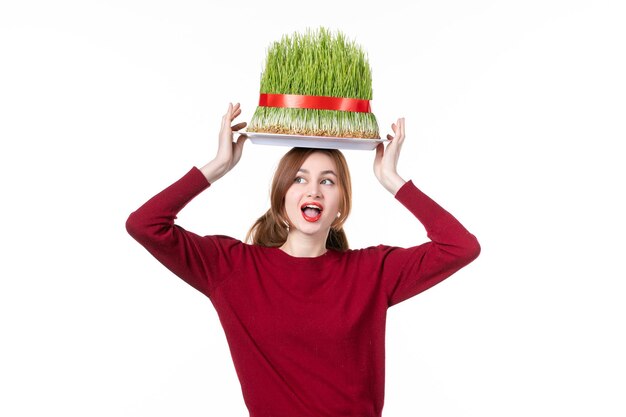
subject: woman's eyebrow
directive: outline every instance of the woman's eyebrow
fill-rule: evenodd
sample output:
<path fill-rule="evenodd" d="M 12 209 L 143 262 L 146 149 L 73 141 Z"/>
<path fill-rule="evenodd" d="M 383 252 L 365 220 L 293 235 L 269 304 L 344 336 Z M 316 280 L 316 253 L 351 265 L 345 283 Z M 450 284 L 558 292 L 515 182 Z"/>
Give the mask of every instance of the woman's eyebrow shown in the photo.
<path fill-rule="evenodd" d="M 332 170 L 325 170 L 320 172 L 321 175 L 330 174 L 331 174 L 337 177 L 337 174 Z M 302 172 L 308 174 L 309 174 L 309 171 L 305 169 L 301 168 L 297 171 L 300 172 Z"/>

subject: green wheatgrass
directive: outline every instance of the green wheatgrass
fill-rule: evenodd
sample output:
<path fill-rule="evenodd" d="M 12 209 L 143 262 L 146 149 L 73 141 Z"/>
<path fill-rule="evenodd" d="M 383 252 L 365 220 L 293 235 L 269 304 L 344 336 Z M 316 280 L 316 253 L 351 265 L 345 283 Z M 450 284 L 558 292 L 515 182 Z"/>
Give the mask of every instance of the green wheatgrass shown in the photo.
<path fill-rule="evenodd" d="M 291 94 L 351 98 L 372 100 L 372 82 L 371 71 L 367 57 L 362 49 L 340 32 L 333 33 L 324 27 L 314 31 L 309 29 L 303 34 L 295 33 L 291 36 L 284 36 L 268 48 L 265 69 L 261 75 L 260 92 L 270 94 Z M 373 113 L 326 110 L 266 107 L 258 106 L 248 126 L 249 131 L 258 132 L 315 136 L 324 136 L 380 139 L 378 124 Z"/>

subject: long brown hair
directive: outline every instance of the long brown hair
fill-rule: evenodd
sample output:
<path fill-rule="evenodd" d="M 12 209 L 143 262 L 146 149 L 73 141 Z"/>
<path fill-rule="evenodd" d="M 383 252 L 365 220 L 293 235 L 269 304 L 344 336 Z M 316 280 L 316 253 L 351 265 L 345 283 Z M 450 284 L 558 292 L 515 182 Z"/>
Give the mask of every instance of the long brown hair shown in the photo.
<path fill-rule="evenodd" d="M 332 224 L 326 242 L 326 248 L 342 251 L 349 249 L 347 238 L 343 226 L 350 213 L 352 196 L 351 179 L 347 163 L 344 156 L 339 150 L 329 149 L 293 148 L 281 158 L 274 174 L 270 195 L 270 207 L 267 212 L 257 219 L 246 235 L 246 241 L 256 245 L 268 247 L 280 247 L 287 239 L 289 227 L 293 226 L 289 221 L 285 208 L 285 197 L 288 190 L 293 183 L 298 171 L 306 159 L 315 152 L 324 153 L 332 159 L 337 169 L 338 185 L 342 194 L 339 207 L 340 216 Z"/>

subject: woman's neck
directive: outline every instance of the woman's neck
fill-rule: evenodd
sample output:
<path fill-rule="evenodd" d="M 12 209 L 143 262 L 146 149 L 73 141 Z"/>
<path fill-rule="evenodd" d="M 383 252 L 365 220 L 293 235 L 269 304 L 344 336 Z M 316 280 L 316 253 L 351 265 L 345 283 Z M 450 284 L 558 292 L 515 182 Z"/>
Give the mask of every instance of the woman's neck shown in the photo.
<path fill-rule="evenodd" d="M 294 233 L 289 234 L 285 243 L 280 248 L 281 250 L 290 255 L 296 257 L 317 257 L 322 255 L 327 252 L 326 245 L 326 237 L 323 240 L 308 236 L 298 236 Z"/>

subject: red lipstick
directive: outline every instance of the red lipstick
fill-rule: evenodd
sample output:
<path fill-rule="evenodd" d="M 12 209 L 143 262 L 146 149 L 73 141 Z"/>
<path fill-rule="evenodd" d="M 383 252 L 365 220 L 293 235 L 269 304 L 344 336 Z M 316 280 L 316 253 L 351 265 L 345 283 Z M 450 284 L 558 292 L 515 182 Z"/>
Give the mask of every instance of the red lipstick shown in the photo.
<path fill-rule="evenodd" d="M 320 203 L 316 202 L 308 202 L 301 205 L 301 210 L 303 214 L 304 219 L 309 222 L 314 222 L 318 221 L 321 217 L 323 209 L 323 207 Z"/>

